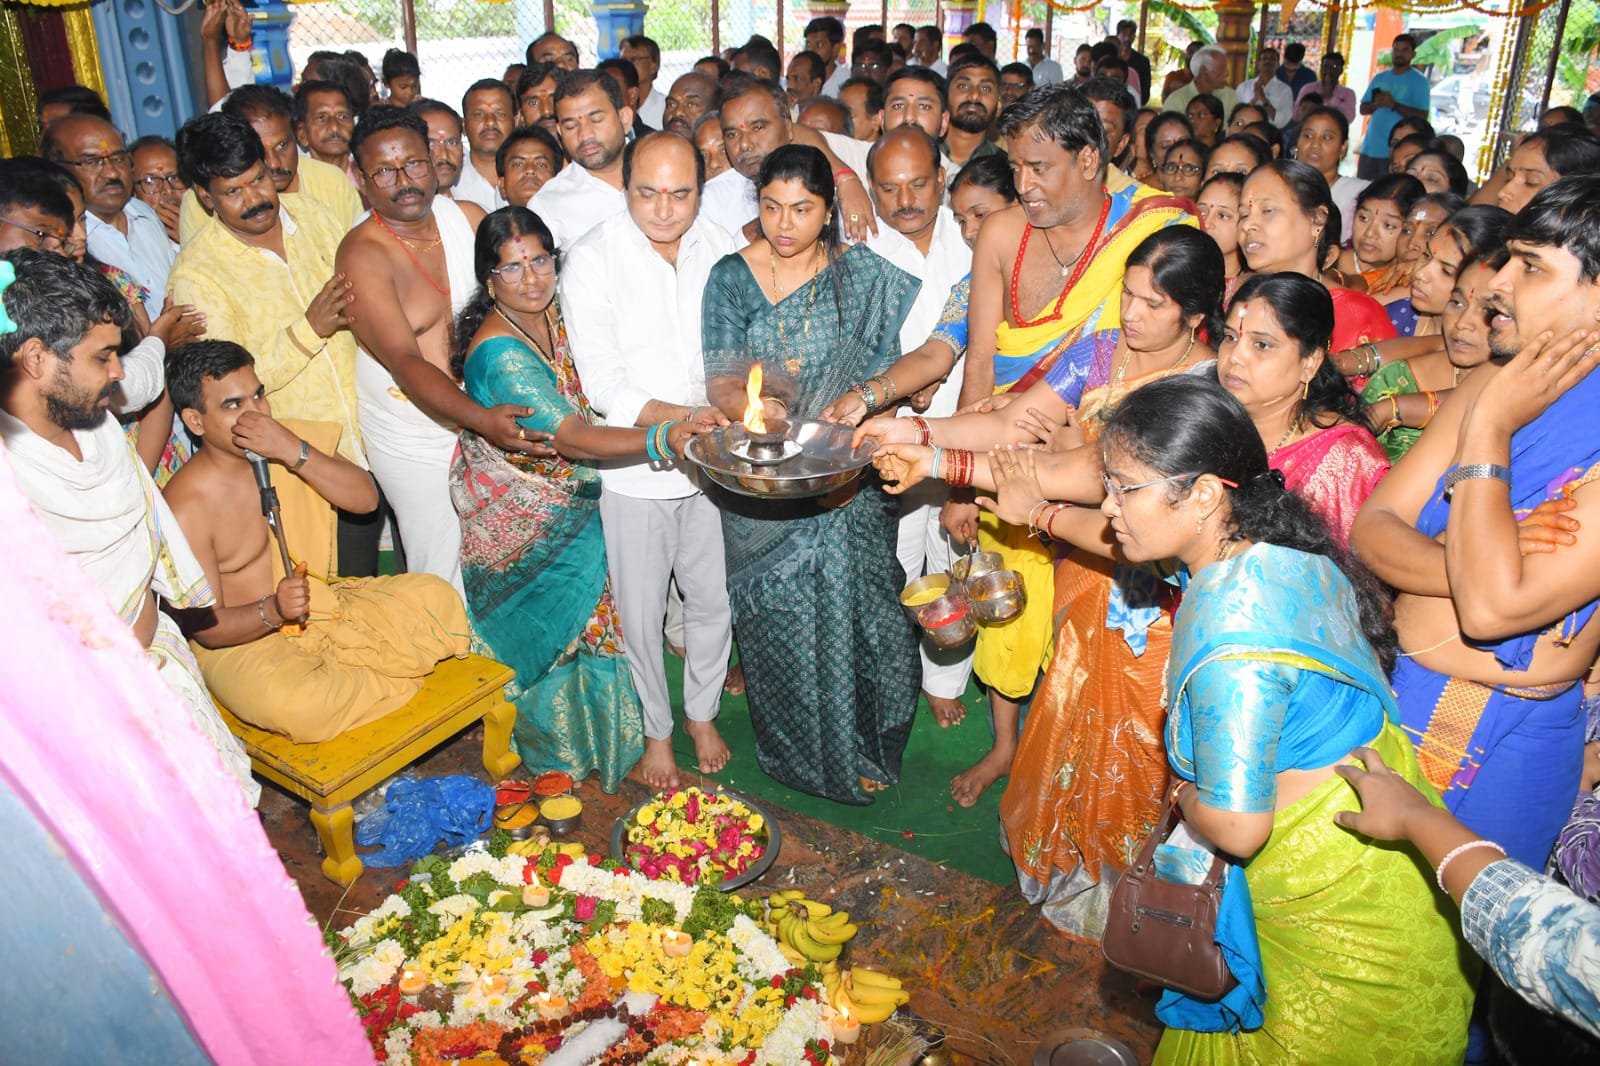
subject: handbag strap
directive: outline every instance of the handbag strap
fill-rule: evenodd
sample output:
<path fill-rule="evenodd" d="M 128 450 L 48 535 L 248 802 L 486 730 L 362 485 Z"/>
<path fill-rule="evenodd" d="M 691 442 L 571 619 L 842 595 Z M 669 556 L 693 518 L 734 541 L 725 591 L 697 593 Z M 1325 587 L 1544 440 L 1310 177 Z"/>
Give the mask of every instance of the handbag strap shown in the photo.
<path fill-rule="evenodd" d="M 1120 877 L 1140 881 L 1153 865 L 1155 849 L 1169 838 L 1181 819 L 1181 811 L 1174 797 L 1167 805 L 1162 818 L 1146 839 L 1133 863 Z M 1197 891 L 1208 893 L 1215 892 L 1226 873 L 1227 861 L 1218 853 L 1213 853 L 1213 861 L 1203 882 L 1196 886 Z"/>

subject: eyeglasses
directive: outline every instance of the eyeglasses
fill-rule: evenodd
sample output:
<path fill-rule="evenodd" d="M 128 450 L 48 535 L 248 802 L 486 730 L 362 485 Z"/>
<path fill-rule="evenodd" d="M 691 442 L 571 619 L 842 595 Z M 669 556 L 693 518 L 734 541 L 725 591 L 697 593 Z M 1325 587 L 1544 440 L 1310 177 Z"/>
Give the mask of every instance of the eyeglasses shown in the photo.
<path fill-rule="evenodd" d="M 420 180 L 434 171 L 431 160 L 424 158 L 406 161 L 401 167 L 384 166 L 370 172 L 364 172 L 379 188 L 387 188 L 395 186 L 402 171 L 412 180 Z"/>
<path fill-rule="evenodd" d="M 1194 176 L 1199 174 L 1202 168 L 1198 164 L 1169 162 L 1162 165 L 1162 171 L 1169 175 L 1181 174 L 1187 176 Z"/>
<path fill-rule="evenodd" d="M 0 215 L 0 221 L 30 234 L 39 242 L 40 250 L 51 251 L 60 251 L 65 249 L 70 237 L 59 233 L 37 229 Z"/>
<path fill-rule="evenodd" d="M 1197 478 L 1206 473 L 1202 471 L 1164 477 L 1130 485 L 1121 485 L 1102 472 L 1101 480 L 1107 494 L 1113 498 L 1120 506 L 1128 494 L 1156 485 Z M 1229 479 L 1218 476 L 1217 480 L 1229 488 L 1238 488 L 1238 483 Z"/>
<path fill-rule="evenodd" d="M 131 164 L 131 151 L 124 149 L 104 156 L 87 156 L 77 160 L 61 160 L 68 166 L 79 167 L 96 173 L 109 165 L 119 168 Z"/>
<path fill-rule="evenodd" d="M 514 285 L 521 283 L 526 271 L 531 271 L 534 275 L 547 276 L 555 272 L 555 260 L 550 255 L 541 255 L 528 260 L 515 261 L 489 271 L 507 284 Z"/>
<path fill-rule="evenodd" d="M 154 194 L 163 189 L 182 192 L 186 187 L 180 175 L 175 173 L 166 175 L 149 175 L 135 180 L 135 185 L 147 194 Z"/>

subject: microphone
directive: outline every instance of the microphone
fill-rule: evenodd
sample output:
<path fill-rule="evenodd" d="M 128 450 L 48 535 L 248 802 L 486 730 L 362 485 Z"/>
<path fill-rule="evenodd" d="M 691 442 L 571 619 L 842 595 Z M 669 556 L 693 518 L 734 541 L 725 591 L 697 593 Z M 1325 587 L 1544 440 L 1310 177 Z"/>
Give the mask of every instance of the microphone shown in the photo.
<path fill-rule="evenodd" d="M 269 518 L 278 505 L 276 494 L 271 484 L 268 462 L 264 457 L 252 451 L 246 450 L 245 455 L 252 467 L 261 497 L 262 514 Z"/>

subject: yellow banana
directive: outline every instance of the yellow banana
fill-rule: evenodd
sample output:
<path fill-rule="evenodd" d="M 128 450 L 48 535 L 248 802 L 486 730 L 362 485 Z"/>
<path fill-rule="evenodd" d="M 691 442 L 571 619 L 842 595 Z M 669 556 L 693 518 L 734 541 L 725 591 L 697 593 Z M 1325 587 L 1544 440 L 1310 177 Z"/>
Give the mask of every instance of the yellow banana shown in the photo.
<path fill-rule="evenodd" d="M 842 951 L 842 944 L 821 944 L 810 936 L 803 921 L 796 921 L 789 926 L 789 941 L 800 953 L 812 962 L 825 962 L 835 960 Z"/>
<path fill-rule="evenodd" d="M 875 1024 L 883 1022 L 893 1015 L 897 1008 L 897 1004 L 889 1003 L 879 1004 L 853 1003 L 850 1009 L 850 1016 L 863 1024 Z"/>
<path fill-rule="evenodd" d="M 825 918 L 832 913 L 832 909 L 829 905 L 805 898 L 794 901 L 799 905 L 803 906 L 807 916 L 813 919 Z"/>
<path fill-rule="evenodd" d="M 830 927 L 837 927 L 845 924 L 849 922 L 849 913 L 845 911 L 841 911 L 835 910 L 822 919 L 813 919 L 817 924 Z"/>
<path fill-rule="evenodd" d="M 849 974 L 854 984 L 864 987 L 874 987 L 892 990 L 899 990 L 902 986 L 901 980 L 889 974 L 859 966 L 850 968 Z"/>
<path fill-rule="evenodd" d="M 858 931 L 858 926 L 847 922 L 837 926 L 825 925 L 816 921 L 807 921 L 805 925 L 806 931 L 809 936 L 821 944 L 837 944 L 841 945 L 853 938 Z"/>
<path fill-rule="evenodd" d="M 787 961 L 798 966 L 802 966 L 806 964 L 810 961 L 795 948 L 785 942 L 779 942 L 779 949 Z"/>
<path fill-rule="evenodd" d="M 890 990 L 866 988 L 856 985 L 847 987 L 847 991 L 852 1001 L 865 1007 L 886 1004 L 893 1007 L 908 1003 L 911 995 L 905 990 Z"/>

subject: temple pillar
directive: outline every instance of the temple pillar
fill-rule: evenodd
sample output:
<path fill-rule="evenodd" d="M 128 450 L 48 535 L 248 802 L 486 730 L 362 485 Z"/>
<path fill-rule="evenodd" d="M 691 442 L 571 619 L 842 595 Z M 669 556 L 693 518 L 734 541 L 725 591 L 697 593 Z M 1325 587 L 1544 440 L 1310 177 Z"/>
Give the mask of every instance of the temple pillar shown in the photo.
<path fill-rule="evenodd" d="M 1213 6 L 1218 15 L 1217 44 L 1227 52 L 1229 62 L 1227 84 L 1236 85 L 1245 80 L 1252 66 L 1250 51 L 1251 32 L 1258 13 L 1258 6 L 1250 0 L 1215 0 Z"/>

